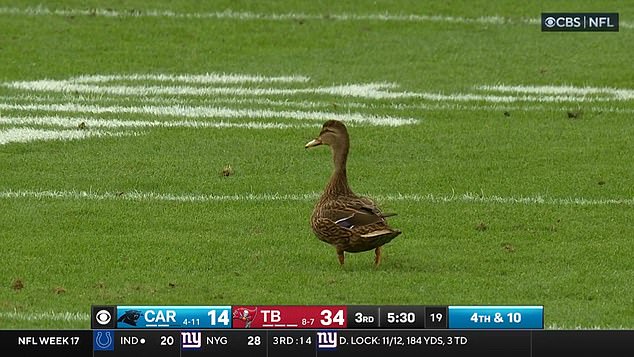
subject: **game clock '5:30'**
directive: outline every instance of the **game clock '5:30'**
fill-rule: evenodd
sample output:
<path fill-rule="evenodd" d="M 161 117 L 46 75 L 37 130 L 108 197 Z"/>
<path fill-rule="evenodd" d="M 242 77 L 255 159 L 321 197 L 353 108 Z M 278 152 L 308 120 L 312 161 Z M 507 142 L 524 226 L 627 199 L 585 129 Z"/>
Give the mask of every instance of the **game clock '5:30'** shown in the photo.
<path fill-rule="evenodd" d="M 397 323 L 412 323 L 416 322 L 416 314 L 413 312 L 388 312 L 386 315 L 386 319 L 388 323 L 392 324 Z"/>

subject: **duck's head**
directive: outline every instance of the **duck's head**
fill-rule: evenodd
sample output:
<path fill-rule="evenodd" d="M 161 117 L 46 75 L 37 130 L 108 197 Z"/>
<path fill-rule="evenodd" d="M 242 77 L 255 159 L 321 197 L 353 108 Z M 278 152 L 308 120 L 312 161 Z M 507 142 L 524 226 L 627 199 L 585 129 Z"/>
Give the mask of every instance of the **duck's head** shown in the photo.
<path fill-rule="evenodd" d="M 334 148 L 340 145 L 344 145 L 347 146 L 349 138 L 347 130 L 345 125 L 341 121 L 333 120 L 329 120 L 325 122 L 319 135 L 317 138 L 309 142 L 305 146 L 305 148 L 315 147 L 323 144 Z"/>

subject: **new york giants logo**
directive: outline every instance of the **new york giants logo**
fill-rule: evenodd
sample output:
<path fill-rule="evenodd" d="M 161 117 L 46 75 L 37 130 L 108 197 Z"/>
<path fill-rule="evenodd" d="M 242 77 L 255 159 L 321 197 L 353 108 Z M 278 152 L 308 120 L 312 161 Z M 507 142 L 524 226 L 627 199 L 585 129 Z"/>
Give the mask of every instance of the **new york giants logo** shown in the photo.
<path fill-rule="evenodd" d="M 317 331 L 317 347 L 320 349 L 333 349 L 337 347 L 337 338 L 338 336 L 336 331 Z"/>
<path fill-rule="evenodd" d="M 202 345 L 201 332 L 182 331 L 181 334 L 182 348 L 185 349 L 191 349 L 200 348 Z"/>

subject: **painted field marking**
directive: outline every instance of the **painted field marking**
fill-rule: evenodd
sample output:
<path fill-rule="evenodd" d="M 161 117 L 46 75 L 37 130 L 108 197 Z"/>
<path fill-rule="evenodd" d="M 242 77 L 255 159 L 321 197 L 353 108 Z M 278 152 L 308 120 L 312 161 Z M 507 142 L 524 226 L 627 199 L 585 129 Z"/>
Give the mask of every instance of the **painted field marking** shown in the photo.
<path fill-rule="evenodd" d="M 103 76 L 97 75 L 95 80 L 88 76 L 82 76 L 80 82 L 75 79 L 65 80 L 50 80 L 18 81 L 3 83 L 4 86 L 14 89 L 41 92 L 74 93 L 125 96 L 159 96 L 163 95 L 182 96 L 209 96 L 220 95 L 241 97 L 250 96 L 292 96 L 309 94 L 314 95 L 326 95 L 342 97 L 354 97 L 375 100 L 417 98 L 432 101 L 480 101 L 498 103 L 531 102 L 545 103 L 578 102 L 597 102 L 628 101 L 634 99 L 634 89 L 598 87 L 495 85 L 476 85 L 474 93 L 456 93 L 448 94 L 429 92 L 396 91 L 399 86 L 395 83 L 368 83 L 337 85 L 324 87 L 284 88 L 275 87 L 259 88 L 224 86 L 187 86 L 147 85 L 140 83 L 133 85 L 106 85 L 112 76 Z M 186 80 L 186 75 L 154 75 L 163 77 L 163 81 L 182 80 Z M 518 95 L 504 95 L 482 94 L 482 91 L 488 92 L 519 93 L 529 93 Z M 116 79 L 129 80 L 144 75 L 119 75 Z M 100 84 L 90 84 L 93 80 Z"/>
<path fill-rule="evenodd" d="M 177 127 L 200 128 L 236 128 L 259 129 L 281 129 L 315 127 L 319 127 L 319 124 L 293 124 L 261 122 L 237 122 L 215 121 L 167 121 L 131 120 L 109 119 L 100 119 L 83 117 L 33 116 L 35 117 L 0 117 L 0 124 L 19 126 L 53 126 L 65 128 L 77 128 L 82 123 L 88 128 L 146 128 L 161 127 L 168 128 Z"/>
<path fill-rule="evenodd" d="M 13 7 L 0 7 L 0 14 L 11 15 L 34 16 L 93 16 L 117 18 L 149 17 L 194 19 L 221 19 L 245 21 L 263 20 L 272 21 L 281 21 L 296 20 L 355 22 L 364 21 L 392 22 L 433 23 L 471 24 L 486 25 L 505 25 L 514 24 L 536 26 L 541 24 L 541 19 L 537 17 L 516 19 L 497 15 L 491 15 L 476 17 L 470 17 L 442 15 L 408 14 L 392 14 L 387 12 L 371 14 L 335 13 L 321 14 L 297 13 L 288 12 L 284 13 L 260 13 L 228 10 L 213 12 L 201 12 L 185 13 L 166 10 L 155 10 L 151 9 L 139 10 L 120 10 L 99 8 L 91 9 L 53 9 L 43 6 L 21 8 Z M 619 27 L 627 29 L 634 28 L 634 24 L 624 21 L 619 21 Z"/>
<path fill-rule="evenodd" d="M 76 104 L 14 104 L 0 103 L 0 109 L 10 110 L 31 111 L 66 112 L 79 113 L 104 114 L 146 114 L 156 116 L 165 116 L 199 118 L 232 118 L 269 119 L 274 118 L 283 119 L 306 120 L 324 122 L 326 118 L 342 120 L 347 122 L 364 123 L 385 126 L 396 126 L 413 124 L 417 121 L 412 118 L 399 118 L 387 116 L 378 116 L 355 113 L 342 114 L 336 113 L 312 111 L 289 111 L 262 109 L 235 109 L 219 107 L 209 107 L 197 106 L 193 107 L 181 106 L 149 106 L 145 105 L 135 106 L 107 106 Z"/>
<path fill-rule="evenodd" d="M 398 86 L 392 83 L 379 83 L 353 84 L 323 87 L 301 88 L 261 88 L 237 87 L 231 86 L 227 87 L 217 86 L 219 87 L 147 85 L 140 84 L 134 85 L 101 85 L 78 83 L 71 80 L 36 80 L 34 81 L 16 81 L 3 84 L 7 87 L 16 89 L 47 92 L 104 94 L 126 96 L 186 95 L 193 96 L 227 95 L 236 96 L 287 96 L 308 94 L 317 95 L 328 95 L 358 97 L 372 99 L 410 98 L 421 96 L 417 93 L 401 92 L 391 92 L 384 90 Z"/>
<path fill-rule="evenodd" d="M 562 111 L 561 106 L 548 106 L 549 103 L 545 103 L 529 105 L 511 105 L 504 103 L 482 104 L 466 104 L 462 102 L 442 103 L 438 102 L 426 103 L 399 103 L 393 102 L 387 103 L 357 102 L 346 100 L 337 101 L 315 100 L 278 100 L 266 98 L 239 98 L 214 96 L 210 98 L 203 98 L 201 102 L 228 105 L 250 105 L 310 109 L 332 109 L 337 108 L 366 109 L 416 110 L 435 111 L 498 111 L 502 110 L 521 111 Z M 120 103 L 122 99 L 135 103 L 141 100 L 145 103 L 169 105 L 186 106 L 197 102 L 191 98 L 175 98 L 151 97 L 139 99 L 101 96 L 97 98 L 81 95 L 58 96 L 46 94 L 17 94 L 10 96 L 0 96 L 0 101 L 8 101 L 3 105 L 13 106 L 25 101 L 28 105 L 35 103 L 59 104 L 60 99 L 64 100 L 63 104 L 96 102 L 102 104 L 110 102 Z M 622 108 L 611 106 L 583 106 L 584 111 L 595 112 L 626 113 L 634 113 L 634 109 Z"/>
<path fill-rule="evenodd" d="M 107 200 L 153 201 L 200 202 L 251 201 L 313 201 L 319 197 L 320 193 L 316 192 L 292 194 L 266 193 L 220 194 L 177 194 L 133 191 L 124 193 L 118 192 L 66 191 L 56 191 L 44 190 L 40 191 L 26 190 L 6 190 L 0 192 L 0 199 L 38 198 L 60 199 Z M 445 195 L 429 193 L 425 194 L 399 194 L 373 194 L 374 199 L 382 201 L 399 201 L 426 202 L 442 204 L 455 202 L 512 205 L 551 205 L 574 206 L 603 206 L 607 205 L 624 206 L 634 206 L 634 198 L 586 198 L 576 197 L 558 198 L 542 196 L 532 196 L 506 197 L 494 195 L 485 195 L 470 193 Z"/>
<path fill-rule="evenodd" d="M 634 89 L 624 89 L 605 87 L 588 87 L 562 86 L 530 85 L 526 86 L 518 85 L 484 85 L 475 87 L 479 90 L 498 92 L 524 93 L 537 94 L 541 95 L 545 94 L 552 95 L 565 95 L 569 96 L 573 95 L 582 96 L 586 96 L 598 94 L 603 95 L 608 95 L 618 100 L 629 100 L 634 99 Z"/>
<path fill-rule="evenodd" d="M 184 74 L 159 74 L 103 74 L 85 75 L 59 80 L 52 79 L 6 82 L 1 84 L 16 91 L 16 98 L 27 98 L 27 103 L 20 103 L 10 97 L 4 102 L 0 102 L 0 110 L 10 111 L 10 115 L 0 118 L 0 123 L 16 126 L 17 130 L 3 130 L 0 145 L 12 142 L 92 137 L 98 134 L 70 134 L 66 131 L 54 135 L 52 130 L 26 131 L 24 126 L 53 126 L 71 128 L 81 121 L 93 128 L 142 128 L 165 127 L 220 128 L 238 127 L 256 129 L 286 129 L 312 126 L 309 122 L 321 122 L 327 119 L 336 119 L 352 124 L 386 126 L 412 125 L 418 123 L 416 118 L 388 115 L 381 116 L 351 111 L 342 114 L 335 104 L 322 100 L 316 102 L 294 97 L 308 94 L 342 98 L 347 108 L 403 110 L 408 109 L 437 110 L 454 110 L 462 108 L 499 108 L 499 104 L 524 103 L 569 103 L 628 102 L 634 99 L 634 89 L 623 88 L 496 84 L 475 86 L 472 93 L 442 93 L 402 91 L 396 83 L 349 83 L 340 85 L 314 86 L 310 77 L 301 75 L 277 76 L 269 77 L 260 75 L 224 73 Z M 94 116 L 111 115 L 118 116 L 140 114 L 140 120 L 98 118 Z M 41 99 L 29 92 L 41 93 L 51 99 L 51 103 L 44 103 L 40 100 L 29 102 L 28 98 Z M 200 104 L 210 97 L 212 103 L 223 102 L 230 105 L 247 106 L 247 108 Z M 319 110 L 282 109 L 297 105 L 303 108 L 313 108 L 320 103 L 324 106 Z M 188 118 L 200 120 L 155 120 L 154 117 Z M 43 113 L 65 113 L 68 117 L 51 116 Z M 350 102 L 349 97 L 359 98 L 370 102 Z M 285 123 L 285 119 L 300 121 L 302 125 Z M 627 112 L 627 109 L 611 108 L 612 112 Z M 115 98 L 120 98 L 130 104 L 124 106 Z M 261 104 L 270 108 L 253 108 Z M 412 98 L 424 101 L 411 103 Z M 462 107 L 457 103 L 472 103 Z M 244 118 L 259 120 L 245 122 Z M 400 98 L 410 102 L 399 103 Z M 107 101 L 116 103 L 108 106 Z"/>
<path fill-rule="evenodd" d="M 277 76 L 269 77 L 261 75 L 238 74 L 228 73 L 207 73 L 191 75 L 183 74 L 179 75 L 159 74 L 130 74 L 124 75 L 120 74 L 108 75 L 83 75 L 72 78 L 67 82 L 80 83 L 96 83 L 116 81 L 148 81 L 171 82 L 181 82 L 203 84 L 214 84 L 271 83 L 304 83 L 309 81 L 311 77 L 293 75 L 289 76 Z"/>
<path fill-rule="evenodd" d="M 397 85 L 384 83 L 356 84 L 326 87 L 310 86 L 310 77 L 298 75 L 282 76 L 272 76 L 226 73 L 180 74 L 160 74 L 107 74 L 83 75 L 62 80 L 44 80 L 8 82 L 0 84 L 16 91 L 15 97 L 5 96 L 4 102 L 0 102 L 0 110 L 11 112 L 0 117 L 0 124 L 14 126 L 0 131 L 0 145 L 11 143 L 39 140 L 61 140 L 87 138 L 107 134 L 98 132 L 93 128 L 145 128 L 163 127 L 278 129 L 311 127 L 328 119 L 335 119 L 357 125 L 396 126 L 417 124 L 418 120 L 413 118 L 375 115 L 349 111 L 345 113 L 333 111 L 333 106 L 325 107 L 321 110 L 292 110 L 278 108 L 253 108 L 258 96 L 270 96 L 283 97 L 296 94 L 356 95 L 372 99 L 405 95 L 400 92 L 385 91 Z M 247 109 L 222 106 L 199 105 L 204 98 L 214 98 L 224 95 L 227 103 L 246 105 Z M 81 123 L 91 131 L 54 130 L 39 128 L 26 128 L 24 126 L 76 128 Z M 202 96 L 196 106 L 183 104 L 182 98 L 189 96 Z M 44 103 L 39 96 L 24 95 L 23 91 L 43 93 L 50 98 L 51 103 Z M 107 100 L 114 101 L 110 96 L 116 96 L 131 104 L 121 105 L 121 99 L 111 106 L 102 102 Z M 138 120 L 121 119 L 123 115 L 142 115 Z M 261 103 L 272 102 L 270 98 L 259 98 Z M 54 116 L 50 113 L 64 113 L 66 117 Z M 168 120 L 155 120 L 159 117 L 172 117 Z M 99 117 L 105 115 L 118 117 L 110 119 Z M 288 120 L 300 121 L 296 124 L 284 122 Z M 27 103 L 20 103 L 18 99 L 26 99 Z M 179 118 L 188 118 L 200 120 L 183 120 Z"/>
<path fill-rule="evenodd" d="M 11 128 L 7 129 L 0 129 L 0 145 L 11 143 L 24 143 L 32 141 L 47 140 L 73 140 L 84 139 L 92 137 L 106 137 L 135 136 L 142 135 L 139 133 L 127 132 L 111 132 L 88 130 L 82 130 L 78 129 L 74 130 L 53 130 L 29 128 Z"/>
<path fill-rule="evenodd" d="M 0 320 L 4 320 L 35 321 L 90 321 L 90 314 L 82 312 L 56 312 L 52 311 L 44 312 L 20 312 L 15 310 L 7 312 L 0 311 Z"/>

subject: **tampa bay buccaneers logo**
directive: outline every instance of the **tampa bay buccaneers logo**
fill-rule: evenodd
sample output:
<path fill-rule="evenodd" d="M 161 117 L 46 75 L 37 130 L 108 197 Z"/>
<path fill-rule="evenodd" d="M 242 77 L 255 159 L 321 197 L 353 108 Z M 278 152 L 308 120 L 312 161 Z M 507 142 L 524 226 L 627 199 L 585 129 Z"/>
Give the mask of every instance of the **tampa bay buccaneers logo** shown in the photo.
<path fill-rule="evenodd" d="M 250 328 L 251 324 L 255 318 L 255 317 L 257 313 L 257 307 L 253 309 L 249 309 L 245 307 L 238 307 L 240 308 L 236 308 L 233 312 L 232 318 L 235 320 L 239 320 L 244 322 L 245 324 L 245 328 Z"/>

